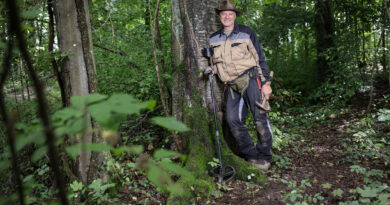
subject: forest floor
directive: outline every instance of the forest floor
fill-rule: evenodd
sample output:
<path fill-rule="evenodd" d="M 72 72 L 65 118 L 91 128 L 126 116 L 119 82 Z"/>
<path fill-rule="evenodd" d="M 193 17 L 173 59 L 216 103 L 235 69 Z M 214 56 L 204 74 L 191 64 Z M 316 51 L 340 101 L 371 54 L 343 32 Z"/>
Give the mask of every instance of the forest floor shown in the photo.
<path fill-rule="evenodd" d="M 359 150 L 354 150 L 348 149 L 350 145 L 345 139 L 349 137 L 346 131 L 350 122 L 354 119 L 353 115 L 347 115 L 334 119 L 328 124 L 322 124 L 306 129 L 301 130 L 302 137 L 274 153 L 282 158 L 283 163 L 273 163 L 273 167 L 267 172 L 268 182 L 261 186 L 237 180 L 230 183 L 222 190 L 223 194 L 221 197 L 211 199 L 208 203 L 213 204 L 299 204 L 337 204 L 340 202 L 353 201 L 357 199 L 357 187 L 364 188 L 362 187 L 374 179 L 367 179 L 365 175 L 355 170 L 379 170 L 378 173 L 382 173 L 377 179 L 379 183 L 390 184 L 389 171 L 389 165 L 386 166 L 381 159 L 374 159 L 353 152 Z M 377 195 L 379 190 L 374 190 Z M 389 195 L 383 195 L 383 197 L 389 197 Z M 390 204 L 388 199 L 386 204 Z"/>
<path fill-rule="evenodd" d="M 366 108 L 368 100 L 367 95 L 356 96 L 355 103 L 349 110 L 336 112 L 333 110 L 324 115 L 321 107 L 315 111 L 309 107 L 307 114 L 290 112 L 291 118 L 284 124 L 293 123 L 286 130 L 294 133 L 290 141 L 274 151 L 274 155 L 271 169 L 266 172 L 268 180 L 264 185 L 258 185 L 247 182 L 236 180 L 221 188 L 222 196 L 210 199 L 206 204 L 322 204 L 367 204 L 390 205 L 390 153 L 390 125 L 389 121 L 379 122 L 380 109 L 374 114 L 368 115 L 361 108 Z M 386 96 L 390 96 L 388 89 L 383 89 L 374 101 L 377 107 L 389 108 L 389 101 Z"/>
<path fill-rule="evenodd" d="M 284 141 L 274 148 L 274 155 L 271 169 L 265 173 L 268 179 L 266 183 L 262 185 L 255 184 L 248 181 L 234 180 L 226 184 L 217 186 L 220 194 L 211 195 L 211 198 L 205 199 L 197 196 L 195 204 L 322 204 L 326 205 L 331 204 L 390 204 L 390 154 L 390 125 L 389 121 L 378 122 L 379 109 L 368 115 L 358 107 L 367 105 L 356 105 L 346 110 L 335 112 L 323 107 L 304 108 L 297 111 L 289 111 L 286 117 L 282 116 L 283 122 L 274 123 L 284 131 L 292 133 L 283 133 Z M 135 181 L 145 181 L 138 184 L 137 190 L 124 188 L 124 197 L 120 200 L 127 204 L 165 204 L 167 196 L 159 193 L 148 183 L 145 176 L 139 175 Z M 380 107 L 389 108 L 388 99 L 381 98 L 374 102 Z M 356 99 L 361 102 L 368 102 L 367 99 Z"/>
<path fill-rule="evenodd" d="M 234 180 L 219 187 L 220 194 L 207 199 L 197 198 L 197 204 L 325 204 L 352 204 L 390 204 L 390 188 L 386 185 L 390 184 L 390 171 L 387 157 L 384 161 L 383 157 L 389 156 L 385 151 L 389 146 L 388 141 L 384 145 L 386 149 L 377 149 L 373 146 L 365 146 L 365 143 L 375 143 L 374 139 L 370 141 L 358 140 L 357 135 L 350 134 L 358 132 L 356 126 L 365 128 L 364 119 L 365 114 L 356 110 L 346 113 L 342 113 L 336 116 L 307 127 L 303 125 L 299 126 L 295 137 L 278 150 L 274 150 L 274 157 L 271 169 L 265 173 L 268 179 L 267 183 L 261 185 L 239 180 Z M 139 190 L 135 192 L 130 189 L 124 195 L 135 197 L 122 200 L 129 204 L 141 204 L 147 197 L 147 204 L 165 204 L 167 196 L 155 191 L 151 192 L 152 187 L 148 185 L 143 187 L 139 185 Z M 383 133 L 390 132 L 390 126 L 385 126 Z M 146 181 L 146 177 L 141 175 L 139 181 Z M 383 137 L 389 137 L 386 133 Z"/>

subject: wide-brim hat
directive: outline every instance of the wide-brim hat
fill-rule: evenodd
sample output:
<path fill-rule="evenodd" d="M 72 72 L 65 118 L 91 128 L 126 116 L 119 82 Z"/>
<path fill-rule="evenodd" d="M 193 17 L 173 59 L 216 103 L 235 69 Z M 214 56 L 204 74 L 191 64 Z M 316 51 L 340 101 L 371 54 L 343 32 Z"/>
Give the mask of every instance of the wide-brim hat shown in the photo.
<path fill-rule="evenodd" d="M 228 0 L 224 1 L 223 1 L 218 8 L 215 8 L 215 12 L 218 14 L 223 11 L 233 11 L 235 12 L 237 16 L 241 14 L 242 12 L 240 10 L 236 9 L 234 3 Z"/>

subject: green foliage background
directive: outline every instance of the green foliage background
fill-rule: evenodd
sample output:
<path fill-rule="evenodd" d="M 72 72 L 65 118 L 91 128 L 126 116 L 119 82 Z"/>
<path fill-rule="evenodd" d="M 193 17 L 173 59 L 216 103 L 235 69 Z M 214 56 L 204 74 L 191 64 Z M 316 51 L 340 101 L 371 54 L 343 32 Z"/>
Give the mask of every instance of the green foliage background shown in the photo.
<path fill-rule="evenodd" d="M 180 166 L 185 159 L 184 155 L 161 149 L 171 147 L 170 131 L 185 132 L 189 128 L 172 118 L 161 118 L 163 111 L 161 106 L 153 57 L 150 19 L 155 7 L 156 0 L 91 0 L 89 6 L 98 82 L 98 94 L 72 99 L 73 106 L 61 110 L 61 98 L 58 84 L 52 70 L 48 50 L 48 16 L 45 1 L 37 0 L 18 1 L 22 7 L 23 25 L 36 70 L 47 88 L 45 93 L 49 101 L 49 109 L 58 136 L 65 133 L 77 140 L 85 131 L 82 118 L 86 115 L 81 108 L 88 104 L 88 111 L 105 131 L 111 131 L 120 138 L 120 146 L 89 145 L 88 150 L 113 153 L 113 158 L 106 167 L 112 177 L 107 185 L 98 180 L 86 186 L 77 181 L 68 181 L 69 197 L 79 204 L 82 194 L 93 202 L 104 203 L 115 202 L 117 195 L 113 188 L 143 186 L 151 189 L 153 183 L 162 194 L 182 189 L 170 176 L 185 176 L 192 179 L 190 174 Z M 354 150 L 365 149 L 364 154 L 390 161 L 381 153 L 388 145 L 389 108 L 389 41 L 390 23 L 385 6 L 386 0 L 355 0 L 329 1 L 334 24 L 333 46 L 322 53 L 317 53 L 314 21 L 316 17 L 315 0 L 235 0 L 236 5 L 245 12 L 237 18 L 237 22 L 248 26 L 255 30 L 265 53 L 270 70 L 275 72 L 273 87 L 275 97 L 272 101 L 273 111 L 270 115 L 273 122 L 275 149 L 279 150 L 295 139 L 294 130 L 301 126 L 311 127 L 316 123 L 327 123 L 328 116 L 333 113 L 347 112 L 354 107 L 364 110 L 368 103 L 367 95 L 373 79 L 377 92 L 373 111 L 361 119 L 370 128 L 358 127 L 351 128 L 352 141 L 358 143 Z M 16 132 L 18 136 L 16 144 L 27 196 L 31 203 L 42 203 L 51 200 L 55 194 L 48 161 L 44 156 L 46 152 L 41 125 L 36 113 L 37 107 L 30 80 L 18 50 L 14 49 L 11 74 L 5 86 L 5 99 L 8 111 L 17 114 Z M 160 66 L 164 68 L 162 76 L 167 87 L 171 88 L 172 61 L 171 46 L 171 1 L 165 0 L 160 3 L 159 22 L 162 49 L 157 50 Z M 0 122 L 0 196 L 9 196 L 11 201 L 16 198 L 12 185 L 12 176 L 4 124 Z M 6 14 L 3 0 L 0 4 L 0 55 L 4 55 L 8 38 Z M 146 168 L 140 169 L 149 180 L 136 182 L 131 179 L 137 177 L 134 170 L 138 167 L 134 162 L 143 154 L 149 154 Z M 326 76 L 318 76 L 317 55 L 325 56 L 329 61 L 330 73 Z M 281 168 L 289 166 L 289 159 L 276 155 L 275 162 Z M 66 148 L 68 156 L 74 157 L 81 146 L 77 144 Z M 57 62 L 64 56 L 55 45 L 55 55 Z M 359 191 L 364 198 L 370 186 Z M 157 179 L 160 173 L 167 182 L 162 183 Z M 179 162 L 171 162 L 172 156 L 179 156 Z M 169 92 L 164 94 L 171 101 Z M 377 44 L 382 35 L 382 43 Z M 65 142 L 58 140 L 58 145 Z M 285 198 L 296 197 L 294 194 Z M 0 198 L 3 203 L 9 202 Z"/>

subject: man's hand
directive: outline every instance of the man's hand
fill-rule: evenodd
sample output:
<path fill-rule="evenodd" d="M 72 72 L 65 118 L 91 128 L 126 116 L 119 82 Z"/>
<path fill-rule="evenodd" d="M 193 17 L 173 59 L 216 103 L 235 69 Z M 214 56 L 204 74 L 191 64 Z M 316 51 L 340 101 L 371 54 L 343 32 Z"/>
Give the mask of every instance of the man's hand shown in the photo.
<path fill-rule="evenodd" d="M 211 74 L 213 71 L 211 67 L 207 66 L 204 72 L 206 73 L 210 72 Z"/>
<path fill-rule="evenodd" d="M 272 92 L 272 89 L 270 85 L 269 84 L 265 84 L 264 86 L 263 84 L 262 91 L 262 95 L 263 99 L 266 98 L 264 99 L 269 100 L 269 98 Z"/>

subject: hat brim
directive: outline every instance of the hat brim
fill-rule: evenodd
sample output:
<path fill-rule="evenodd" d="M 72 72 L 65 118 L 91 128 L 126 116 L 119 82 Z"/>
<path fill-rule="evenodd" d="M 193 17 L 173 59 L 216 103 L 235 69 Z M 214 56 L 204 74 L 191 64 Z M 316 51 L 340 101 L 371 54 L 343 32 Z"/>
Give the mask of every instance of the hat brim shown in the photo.
<path fill-rule="evenodd" d="M 223 11 L 233 11 L 237 14 L 235 15 L 238 16 L 242 13 L 242 11 L 235 9 L 221 9 L 215 8 L 215 12 L 218 14 Z"/>

